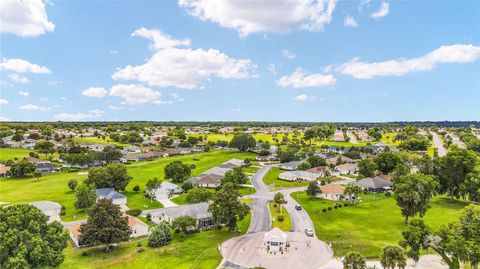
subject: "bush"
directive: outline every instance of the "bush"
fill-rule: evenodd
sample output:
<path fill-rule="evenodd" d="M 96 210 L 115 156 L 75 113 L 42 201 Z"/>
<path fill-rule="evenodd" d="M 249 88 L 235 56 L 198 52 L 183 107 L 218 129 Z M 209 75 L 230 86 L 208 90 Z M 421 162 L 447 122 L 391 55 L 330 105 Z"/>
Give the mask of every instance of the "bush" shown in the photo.
<path fill-rule="evenodd" d="M 140 215 L 142 211 L 143 210 L 137 209 L 130 209 L 126 211 L 126 214 L 132 216 L 136 217 Z"/>
<path fill-rule="evenodd" d="M 143 246 L 141 242 L 140 241 L 137 245 L 137 247 L 142 247 Z"/>
<path fill-rule="evenodd" d="M 324 212 L 327 212 L 327 210 L 328 209 L 324 208 L 323 207 L 322 212 L 326 213 Z"/>
<path fill-rule="evenodd" d="M 385 197 L 391 197 L 391 192 L 386 192 L 385 195 Z"/>
<path fill-rule="evenodd" d="M 84 257 L 89 255 L 88 252 L 84 251 L 82 252 L 82 256 L 84 256 Z"/>
<path fill-rule="evenodd" d="M 146 216 L 146 219 L 149 221 L 151 221 L 151 215 L 149 212 Z"/>
<path fill-rule="evenodd" d="M 343 205 L 344 207 L 348 207 L 350 205 L 346 203 L 346 204 Z"/>
<path fill-rule="evenodd" d="M 331 211 L 332 209 L 332 207 L 328 207 L 328 210 Z"/>
<path fill-rule="evenodd" d="M 145 251 L 145 248 L 142 247 L 138 249 L 137 252 L 141 253 Z"/>
<path fill-rule="evenodd" d="M 283 222 L 284 220 L 284 215 L 279 215 L 277 218 L 277 219 L 279 222 Z"/>

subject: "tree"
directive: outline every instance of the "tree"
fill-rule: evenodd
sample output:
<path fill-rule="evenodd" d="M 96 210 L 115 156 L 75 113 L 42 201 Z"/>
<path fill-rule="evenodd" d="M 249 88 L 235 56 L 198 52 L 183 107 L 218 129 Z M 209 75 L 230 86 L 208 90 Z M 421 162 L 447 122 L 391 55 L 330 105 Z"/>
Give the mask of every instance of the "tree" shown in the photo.
<path fill-rule="evenodd" d="M 250 135 L 246 134 L 238 134 L 240 135 L 235 135 L 230 142 L 229 145 L 230 148 L 237 148 L 240 152 L 244 152 L 250 149 L 255 148 L 256 144 L 256 142 L 254 138 Z"/>
<path fill-rule="evenodd" d="M 59 266 L 64 260 L 64 256 L 62 252 L 68 245 L 68 236 L 63 227 L 60 223 L 56 221 L 48 223 L 48 217 L 35 207 L 27 204 L 21 204 L 0 208 L 0 247 L 1 251 L 0 260 L 0 268 L 8 269 L 21 268 L 32 268 L 55 267 Z"/>
<path fill-rule="evenodd" d="M 308 186 L 306 192 L 308 195 L 314 197 L 321 193 L 321 191 L 320 187 L 318 183 L 318 181 L 314 180 L 315 181 L 311 181 Z"/>
<path fill-rule="evenodd" d="M 172 225 L 176 232 L 181 232 L 184 234 L 186 234 L 197 231 L 197 221 L 195 218 L 188 216 L 180 216 L 173 220 Z"/>
<path fill-rule="evenodd" d="M 230 231 L 235 231 L 237 228 L 237 222 L 243 219 L 247 215 L 249 211 L 249 207 L 238 200 L 239 192 L 235 188 L 235 186 L 230 182 L 223 185 L 213 198 L 213 203 L 209 205 L 208 211 L 212 213 L 214 221 L 218 223 L 226 224 Z"/>
<path fill-rule="evenodd" d="M 314 129 L 309 129 L 305 131 L 303 138 L 305 141 L 309 141 L 310 146 L 311 144 L 311 140 L 315 138 L 317 135 Z"/>
<path fill-rule="evenodd" d="M 351 204 L 355 204 L 359 196 L 362 192 L 362 188 L 359 186 L 355 185 L 352 183 L 348 183 L 345 187 L 344 192 L 344 196 L 345 194 L 348 198 Z"/>
<path fill-rule="evenodd" d="M 312 154 L 307 160 L 311 167 L 315 167 L 324 166 L 327 164 L 325 159 L 319 156 L 313 155 Z"/>
<path fill-rule="evenodd" d="M 303 171 L 307 170 L 311 168 L 311 166 L 309 162 L 304 162 L 300 163 L 297 167 L 298 170 L 302 170 Z"/>
<path fill-rule="evenodd" d="M 353 251 L 347 254 L 343 259 L 343 269 L 366 269 L 366 260 L 360 253 Z"/>
<path fill-rule="evenodd" d="M 462 194 L 466 197 L 471 201 L 476 203 L 480 203 L 480 168 L 476 168 L 473 172 L 471 172 L 466 175 L 466 179 L 463 185 L 462 186 Z"/>
<path fill-rule="evenodd" d="M 159 188 L 161 186 L 161 182 L 156 177 L 152 179 L 150 179 L 148 180 L 145 186 L 145 190 L 146 194 L 150 197 L 152 203 L 152 199 L 155 198 L 154 195 L 155 190 Z"/>
<path fill-rule="evenodd" d="M 193 185 L 192 182 L 188 181 L 184 181 L 183 186 L 182 184 L 182 189 L 186 192 L 187 192 L 191 189 L 193 189 Z"/>
<path fill-rule="evenodd" d="M 359 170 L 359 174 L 360 174 L 366 177 L 372 177 L 375 175 L 375 171 L 377 168 L 377 166 L 375 162 L 371 158 L 368 158 L 360 160 L 357 163 Z"/>
<path fill-rule="evenodd" d="M 132 189 L 132 190 L 137 193 L 141 190 L 140 189 L 139 185 L 135 185 Z"/>
<path fill-rule="evenodd" d="M 70 179 L 67 184 L 68 186 L 71 190 L 72 191 L 74 191 L 78 185 L 78 183 L 76 179 Z"/>
<path fill-rule="evenodd" d="M 424 221 L 419 219 L 414 219 L 408 224 L 407 229 L 402 232 L 403 240 L 400 241 L 399 245 L 403 247 L 406 251 L 406 255 L 417 263 L 420 257 L 420 251 L 429 249 L 427 243 L 426 245 L 426 240 L 428 236 L 431 232 L 429 227 L 425 225 Z"/>
<path fill-rule="evenodd" d="M 275 192 L 274 199 L 274 203 L 278 205 L 276 206 L 279 206 L 285 203 L 285 198 L 283 194 L 279 192 L 277 192 L 276 194 Z"/>
<path fill-rule="evenodd" d="M 402 215 L 405 219 L 405 224 L 408 224 L 408 218 L 413 217 L 418 214 L 422 217 L 424 216 L 426 212 L 430 207 L 429 203 L 439 185 L 436 181 L 433 176 L 420 174 L 409 174 L 411 175 L 401 176 L 398 180 L 398 182 L 395 186 L 395 191 L 394 195 L 397 204 L 401 209 Z"/>
<path fill-rule="evenodd" d="M 107 164 L 117 162 L 121 159 L 123 155 L 121 151 L 112 146 L 106 146 L 102 151 L 99 155 L 99 159 Z"/>
<path fill-rule="evenodd" d="M 75 199 L 74 204 L 75 208 L 80 209 L 85 209 L 89 208 L 95 204 L 96 200 L 96 193 L 94 189 L 88 185 L 86 184 L 81 184 L 77 189 L 75 195 Z"/>
<path fill-rule="evenodd" d="M 278 152 L 278 156 L 281 163 L 283 163 L 298 160 L 298 158 L 296 155 L 296 150 L 292 149 L 288 149 L 286 150 L 279 150 Z"/>
<path fill-rule="evenodd" d="M 114 243 L 119 243 L 128 240 L 132 231 L 128 225 L 128 217 L 123 215 L 119 205 L 114 205 L 110 199 L 100 199 L 88 212 L 88 217 L 87 222 L 79 227 L 79 245 L 90 246 L 105 245 L 105 249 L 109 251 L 109 246 Z"/>
<path fill-rule="evenodd" d="M 439 158 L 439 173 L 438 175 L 440 179 L 441 189 L 445 192 L 450 196 L 450 202 L 453 202 L 453 198 L 460 194 L 461 186 L 464 182 L 466 178 L 467 174 L 473 171 L 477 161 L 477 158 L 474 152 L 464 149 L 455 148 L 449 151 L 446 156 Z"/>
<path fill-rule="evenodd" d="M 247 181 L 247 177 L 242 168 L 241 167 L 237 167 L 225 173 L 225 175 L 223 179 L 222 180 L 222 184 L 224 184 L 227 182 L 231 182 L 236 186 L 240 185 L 241 184 L 245 184 Z"/>
<path fill-rule="evenodd" d="M 388 246 L 382 249 L 384 250 L 380 256 L 380 262 L 382 266 L 386 269 L 394 269 L 397 267 L 401 269 L 404 269 L 406 266 L 406 259 L 403 251 L 401 247 L 395 246 Z"/>
<path fill-rule="evenodd" d="M 374 157 L 374 160 L 377 166 L 377 169 L 383 173 L 384 174 L 388 174 L 392 172 L 395 168 L 401 161 L 400 157 L 398 157 L 395 153 L 391 152 L 383 152 Z"/>
<path fill-rule="evenodd" d="M 52 143 L 48 141 L 44 141 L 36 143 L 34 149 L 41 153 L 45 154 L 45 155 L 54 153 L 55 151 L 55 145 Z"/>
<path fill-rule="evenodd" d="M 191 175 L 191 166 L 187 164 L 181 163 L 183 162 L 178 160 L 172 162 L 165 166 L 164 171 L 165 176 L 163 177 L 166 179 L 172 179 L 172 182 L 176 183 L 181 182 L 182 182 L 186 179 Z"/>
<path fill-rule="evenodd" d="M 29 174 L 33 173 L 36 169 L 36 165 L 25 160 L 23 160 L 18 162 L 17 162 L 12 165 L 9 172 L 13 177 L 22 177 L 28 174 Z"/>
<path fill-rule="evenodd" d="M 200 188 L 196 188 L 198 189 L 193 189 L 189 192 L 187 193 L 186 197 L 186 201 L 188 204 L 192 204 L 197 203 L 206 202 L 212 199 L 213 195 L 213 193 L 206 189 Z"/>
<path fill-rule="evenodd" d="M 159 224 L 154 226 L 150 228 L 150 233 L 148 237 L 148 246 L 151 247 L 158 247 L 167 245 L 172 239 L 169 227 L 165 223 L 161 223 Z"/>
<path fill-rule="evenodd" d="M 36 178 L 37 178 L 37 182 L 40 178 L 41 176 L 42 178 L 42 172 L 40 170 L 36 169 L 33 173 L 32 175 Z"/>
<path fill-rule="evenodd" d="M 105 167 L 101 167 L 91 168 L 89 171 L 88 177 L 85 181 L 86 184 L 93 185 L 97 188 L 113 188 L 117 191 L 124 191 L 131 179 L 132 178 L 128 175 L 126 166 L 122 164 L 109 164 Z"/>

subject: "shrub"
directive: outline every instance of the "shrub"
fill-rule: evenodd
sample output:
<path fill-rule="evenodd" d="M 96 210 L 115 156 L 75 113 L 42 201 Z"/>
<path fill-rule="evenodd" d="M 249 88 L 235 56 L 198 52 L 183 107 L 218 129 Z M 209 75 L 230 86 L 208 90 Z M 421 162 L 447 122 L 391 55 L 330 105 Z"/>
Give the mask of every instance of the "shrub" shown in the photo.
<path fill-rule="evenodd" d="M 137 209 L 130 209 L 126 211 L 126 215 L 127 213 L 128 215 L 136 217 L 140 215 L 142 211 L 143 210 Z"/>
<path fill-rule="evenodd" d="M 284 220 L 284 215 L 279 215 L 277 218 L 277 219 L 279 222 L 283 222 Z"/>
<path fill-rule="evenodd" d="M 83 251 L 82 254 L 82 256 L 88 256 L 89 255 L 87 251 Z"/>
<path fill-rule="evenodd" d="M 146 216 L 146 219 L 149 221 L 151 221 L 151 215 L 149 212 Z"/>
<path fill-rule="evenodd" d="M 138 249 L 137 252 L 141 253 L 145 251 L 145 248 L 142 247 Z"/>
<path fill-rule="evenodd" d="M 323 207 L 322 212 L 326 212 L 327 210 L 328 209 L 324 208 Z"/>
<path fill-rule="evenodd" d="M 142 243 L 140 241 L 137 245 L 137 247 L 142 247 Z"/>
<path fill-rule="evenodd" d="M 350 205 L 346 203 L 342 206 L 347 207 Z"/>
<path fill-rule="evenodd" d="M 386 192 L 385 195 L 387 197 L 391 197 L 391 193 L 390 192 Z"/>
<path fill-rule="evenodd" d="M 132 190 L 137 193 L 140 191 L 140 187 L 137 185 L 135 185 Z"/>
<path fill-rule="evenodd" d="M 332 209 L 332 207 L 328 207 L 328 210 L 331 211 Z"/>

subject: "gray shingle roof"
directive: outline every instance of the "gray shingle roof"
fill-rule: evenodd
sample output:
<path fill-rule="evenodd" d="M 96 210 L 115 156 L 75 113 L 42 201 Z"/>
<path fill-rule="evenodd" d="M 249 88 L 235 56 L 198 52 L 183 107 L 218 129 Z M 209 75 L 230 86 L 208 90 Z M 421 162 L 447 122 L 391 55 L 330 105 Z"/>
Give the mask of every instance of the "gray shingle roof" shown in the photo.
<path fill-rule="evenodd" d="M 208 212 L 209 203 L 205 202 L 204 203 L 200 203 L 183 205 L 171 207 L 156 209 L 149 211 L 144 211 L 141 215 L 149 213 L 153 216 L 165 215 L 170 217 L 174 219 L 181 216 L 189 216 L 198 219 L 208 218 L 212 217 L 212 213 Z"/>
<path fill-rule="evenodd" d="M 126 196 L 115 191 L 115 189 L 111 188 L 99 188 L 101 189 L 96 189 L 96 195 L 98 199 L 104 199 L 104 198 L 113 200 L 115 199 L 119 199 L 126 198 Z"/>
<path fill-rule="evenodd" d="M 365 188 L 377 189 L 380 188 L 389 187 L 393 185 L 392 182 L 389 181 L 377 176 L 378 177 L 370 178 L 365 178 L 356 182 L 355 184 L 358 186 Z"/>

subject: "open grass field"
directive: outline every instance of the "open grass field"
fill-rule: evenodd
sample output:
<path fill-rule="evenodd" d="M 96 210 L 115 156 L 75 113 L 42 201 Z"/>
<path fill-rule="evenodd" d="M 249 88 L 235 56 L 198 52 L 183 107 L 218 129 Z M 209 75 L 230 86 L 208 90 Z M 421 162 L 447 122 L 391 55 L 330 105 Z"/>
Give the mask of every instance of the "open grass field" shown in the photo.
<path fill-rule="evenodd" d="M 290 231 L 292 228 L 291 220 L 287 210 L 282 206 L 282 212 L 281 212 L 279 207 L 275 207 L 275 203 L 271 202 L 269 202 L 269 208 L 272 220 L 272 228 L 277 227 L 283 231 Z M 278 221 L 278 217 L 281 213 L 284 217 L 284 221 Z"/>
<path fill-rule="evenodd" d="M 221 230 L 211 230 L 185 236 L 177 234 L 173 234 L 173 239 L 168 246 L 157 248 L 153 248 L 147 247 L 147 239 L 140 240 L 145 251 L 143 252 L 138 252 L 139 247 L 137 242 L 125 244 L 117 247 L 110 253 L 106 253 L 99 249 L 76 249 L 70 244 L 68 248 L 64 251 L 65 255 L 65 261 L 59 268 L 65 269 L 84 268 L 114 268 L 119 269 L 126 268 L 130 269 L 135 268 L 166 268 L 164 269 L 177 268 L 183 269 L 190 268 L 216 268 L 219 264 L 222 258 L 217 248 L 218 244 L 232 237 L 239 236 L 241 233 L 229 232 L 224 228 Z M 238 227 L 241 232 L 246 232 L 250 221 L 250 213 L 246 218 L 238 223 Z M 88 252 L 90 256 L 81 256 L 84 251 Z"/>
<path fill-rule="evenodd" d="M 174 203 L 175 203 L 179 205 L 187 204 L 186 199 L 186 193 L 183 193 L 171 199 L 170 200 Z M 249 194 L 253 194 L 257 191 L 254 188 L 241 186 L 238 190 L 240 194 L 240 196 L 251 195 Z M 205 189 L 213 193 L 215 193 L 215 189 Z"/>
<path fill-rule="evenodd" d="M 297 200 L 308 213 L 313 220 L 317 236 L 322 240 L 328 243 L 332 242 L 335 256 L 340 257 L 353 250 L 357 251 L 367 257 L 372 258 L 378 257 L 383 247 L 393 244 L 397 244 L 402 237 L 401 234 L 405 227 L 401 213 L 399 208 L 392 197 L 388 198 L 381 194 L 375 195 L 362 195 L 363 202 L 354 206 L 344 207 L 325 212 L 321 212 L 323 208 L 326 208 L 333 205 L 333 202 L 317 198 L 311 198 L 305 194 L 305 191 L 300 193 L 293 193 L 292 197 Z M 459 211 L 468 204 L 459 200 L 451 205 L 446 197 L 438 196 L 431 201 L 431 207 L 424 217 L 425 222 L 434 229 L 438 229 L 440 225 L 449 223 L 451 221 L 458 219 Z"/>
<path fill-rule="evenodd" d="M 105 145 L 110 144 L 114 144 L 122 146 L 128 146 L 128 144 L 119 143 L 112 140 L 108 137 L 107 137 L 104 139 L 93 136 L 91 137 L 81 137 L 73 138 L 73 139 L 75 142 L 91 144 L 100 144 Z"/>
<path fill-rule="evenodd" d="M 0 159 L 1 161 L 14 160 L 15 158 L 20 159 L 24 158 L 25 157 L 29 157 L 29 152 L 31 152 L 31 150 L 19 148 L 0 148 Z M 40 156 L 43 157 L 44 155 Z"/>
<path fill-rule="evenodd" d="M 66 207 L 66 215 L 61 217 L 63 221 L 70 221 L 76 219 L 86 218 L 85 214 L 76 210 L 73 205 L 75 197 L 73 192 L 68 189 L 67 182 L 73 178 L 80 182 L 85 179 L 87 175 L 75 173 L 69 173 L 62 172 L 42 176 L 38 181 L 34 178 L 29 177 L 20 179 L 16 178 L 12 178 L 0 179 L 0 202 L 19 203 L 48 200 L 57 202 Z M 206 170 L 232 158 L 239 158 L 254 157 L 253 153 L 240 153 L 233 151 L 213 151 L 162 158 L 147 162 L 141 162 L 128 165 L 128 172 L 132 179 L 126 189 L 127 201 L 127 206 L 131 208 L 147 209 L 163 207 L 160 203 L 156 202 L 151 203 L 143 194 L 145 183 L 150 179 L 156 177 L 160 179 L 164 179 L 164 167 L 169 163 L 175 160 L 180 160 L 186 163 L 193 163 L 196 167 L 193 171 L 193 175 L 197 175 Z M 136 185 L 141 186 L 141 192 L 136 193 L 131 190 Z"/>
<path fill-rule="evenodd" d="M 286 170 L 282 170 L 277 167 L 272 167 L 268 173 L 267 173 L 263 179 L 263 180 L 266 185 L 270 185 L 273 184 L 275 188 L 276 187 L 292 188 L 297 187 L 308 186 L 309 183 L 305 181 L 293 182 L 286 181 L 278 179 L 278 175 Z"/>
<path fill-rule="evenodd" d="M 394 142 L 393 140 L 397 134 L 398 133 L 384 133 L 382 136 L 381 141 L 382 143 L 390 145 L 396 145 L 400 144 L 400 141 L 396 141 Z"/>

